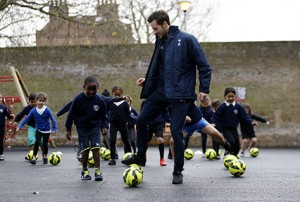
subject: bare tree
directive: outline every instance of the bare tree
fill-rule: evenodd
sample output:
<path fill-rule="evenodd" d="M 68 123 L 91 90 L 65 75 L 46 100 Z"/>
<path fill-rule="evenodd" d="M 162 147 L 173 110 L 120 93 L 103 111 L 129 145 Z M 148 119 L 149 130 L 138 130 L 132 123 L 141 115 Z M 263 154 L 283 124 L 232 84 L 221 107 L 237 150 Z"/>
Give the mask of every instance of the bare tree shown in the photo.
<path fill-rule="evenodd" d="M 137 43 L 149 43 L 153 42 L 155 38 L 151 30 L 148 25 L 147 21 L 147 17 L 154 11 L 160 9 L 165 9 L 168 13 L 172 13 L 172 22 L 176 20 L 179 16 L 180 10 L 175 0 L 170 1 L 158 0 L 120 0 L 120 15 L 121 19 L 131 23 L 132 24 L 133 34 L 135 39 Z"/>
<path fill-rule="evenodd" d="M 51 17 L 55 17 L 70 21 L 89 25 L 93 27 L 106 23 L 110 23 L 110 20 L 102 21 L 94 21 L 90 22 L 79 16 L 83 16 L 95 14 L 97 5 L 102 2 L 113 1 L 119 3 L 119 15 L 121 20 L 132 25 L 133 36 L 136 43 L 150 43 L 154 41 L 155 37 L 147 22 L 147 17 L 154 11 L 160 9 L 166 10 L 169 14 L 172 22 L 182 27 L 183 23 L 183 13 L 177 4 L 176 0 L 95 0 L 34 0 L 0 0 L 0 46 L 25 46 L 34 44 L 36 30 L 41 29 Z M 199 39 L 205 42 L 212 20 L 212 15 L 214 10 L 214 6 L 203 5 L 203 1 L 195 0 L 187 14 L 187 24 L 188 32 L 192 33 Z M 54 7 L 58 3 L 63 3 L 68 7 L 67 11 L 61 7 Z M 52 5 L 53 10 L 48 8 Z"/>
<path fill-rule="evenodd" d="M 73 0 L 38 0 L 34 1 L 22 0 L 0 0 L 0 46 L 22 46 L 27 45 L 34 44 L 35 33 L 37 29 L 39 29 L 46 24 L 50 17 L 55 17 L 66 20 L 75 22 L 81 24 L 86 24 L 91 26 L 95 26 L 99 25 L 103 23 L 109 23 L 109 21 L 96 21 L 91 22 L 86 19 L 88 18 L 80 18 L 80 16 L 89 15 L 92 13 L 96 13 L 96 9 L 98 0 L 91 1 L 87 0 L 81 0 L 80 2 Z M 57 5 L 66 4 L 64 5 L 69 8 L 67 9 L 68 13 L 67 14 L 65 8 Z M 52 9 L 49 9 L 50 5 Z"/>
<path fill-rule="evenodd" d="M 20 7 L 14 7 L 9 5 L 0 11 L 0 38 L 4 45 L 15 46 L 22 46 L 28 44 L 32 44 L 36 28 L 37 28 L 37 23 L 35 23 L 36 19 L 38 18 L 42 20 L 45 17 L 37 12 L 28 12 L 27 9 Z M 1 8 L 3 8 L 3 3 L 2 6 Z"/>
<path fill-rule="evenodd" d="M 197 0 L 198 1 L 193 1 L 192 5 L 189 10 L 187 14 L 187 30 L 198 38 L 199 41 L 206 41 L 209 39 L 208 37 L 210 30 L 210 28 L 213 23 L 213 22 L 215 11 L 218 7 L 218 2 L 207 1 L 203 1 Z"/>

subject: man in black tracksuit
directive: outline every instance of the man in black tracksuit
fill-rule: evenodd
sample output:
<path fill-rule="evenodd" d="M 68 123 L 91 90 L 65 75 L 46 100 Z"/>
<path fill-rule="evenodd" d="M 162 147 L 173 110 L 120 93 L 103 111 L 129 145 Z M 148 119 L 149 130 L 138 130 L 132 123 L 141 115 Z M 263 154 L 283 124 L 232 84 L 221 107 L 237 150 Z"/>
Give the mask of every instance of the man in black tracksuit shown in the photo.
<path fill-rule="evenodd" d="M 155 45 L 155 49 L 145 78 L 140 78 L 136 81 L 138 86 L 143 86 L 141 94 L 141 98 L 146 99 L 145 104 L 137 120 L 137 140 L 138 152 L 132 158 L 121 161 L 127 165 L 134 163 L 141 165 L 145 165 L 146 161 L 147 143 L 147 122 L 154 119 L 165 108 L 171 104 L 171 132 L 174 143 L 175 157 L 172 184 L 182 184 L 183 182 L 184 150 L 183 135 L 182 131 L 184 124 L 188 108 L 191 102 L 194 102 L 195 98 L 194 99 L 196 80 L 196 69 L 198 69 L 200 82 L 199 93 L 200 100 L 207 96 L 209 92 L 212 71 L 204 53 L 196 38 L 189 34 L 180 31 L 177 26 L 170 26 L 170 20 L 168 14 L 164 11 L 160 10 L 153 13 L 149 16 L 148 21 L 157 37 Z"/>

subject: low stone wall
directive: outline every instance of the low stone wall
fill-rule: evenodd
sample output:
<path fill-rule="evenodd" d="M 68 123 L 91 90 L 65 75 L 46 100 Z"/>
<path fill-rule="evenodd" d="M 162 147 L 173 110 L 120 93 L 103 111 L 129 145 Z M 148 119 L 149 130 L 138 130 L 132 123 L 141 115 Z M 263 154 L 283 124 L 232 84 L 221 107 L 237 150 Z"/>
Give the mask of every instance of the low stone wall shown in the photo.
<path fill-rule="evenodd" d="M 229 86 L 246 87 L 246 101 L 250 103 L 255 114 L 260 115 L 267 119 L 271 124 L 267 127 L 262 123 L 258 128 L 257 135 L 259 139 L 259 147 L 299 147 L 300 97 L 300 41 L 286 41 L 280 42 L 273 42 L 205 43 L 201 44 L 213 69 L 210 97 L 214 99 L 218 97 L 222 102 L 224 89 Z M 139 111 L 142 100 L 139 99 L 140 89 L 136 85 L 136 79 L 145 75 L 153 50 L 153 44 L 131 45 L 74 46 L 42 47 L 0 48 L 0 75 L 9 75 L 9 68 L 12 64 L 20 73 L 30 92 L 46 92 L 49 97 L 47 105 L 55 113 L 82 90 L 83 79 L 89 75 L 95 75 L 100 83 L 101 91 L 105 88 L 110 90 L 115 85 L 121 85 L 126 93 L 133 98 L 133 107 Z M 64 136 L 66 115 L 57 119 L 59 132 L 53 136 L 58 145 L 74 145 L 76 141 L 67 142 Z M 16 88 L 8 83 L 1 83 L 1 95 L 17 95 Z M 14 145 L 26 145 L 26 135 L 20 133 L 15 136 L 10 143 Z M 191 141 L 190 146 L 201 145 L 200 138 L 195 134 Z M 23 107 L 15 105 L 14 113 L 19 113 Z"/>
<path fill-rule="evenodd" d="M 257 146 L 267 148 L 279 147 L 284 148 L 284 147 L 295 148 L 300 148 L 300 129 L 291 129 L 277 128 L 275 129 L 271 129 L 257 132 L 256 135 L 258 139 L 258 142 Z M 73 139 L 70 141 L 66 139 L 64 134 L 60 134 L 56 135 L 51 136 L 57 146 L 73 146 L 77 144 L 77 134 L 73 134 Z M 14 138 L 6 142 L 4 146 L 26 146 L 27 144 L 26 133 L 21 133 L 14 136 Z M 199 133 L 194 133 L 190 140 L 189 145 L 191 147 L 201 147 L 201 137 Z M 169 141 L 171 136 L 169 132 L 164 132 L 165 145 L 169 145 Z M 151 146 L 156 146 L 156 141 L 154 136 L 152 140 L 149 144 Z M 208 149 L 212 145 L 210 137 L 208 136 L 207 141 Z M 122 145 L 121 137 L 118 137 L 117 144 L 118 146 Z"/>

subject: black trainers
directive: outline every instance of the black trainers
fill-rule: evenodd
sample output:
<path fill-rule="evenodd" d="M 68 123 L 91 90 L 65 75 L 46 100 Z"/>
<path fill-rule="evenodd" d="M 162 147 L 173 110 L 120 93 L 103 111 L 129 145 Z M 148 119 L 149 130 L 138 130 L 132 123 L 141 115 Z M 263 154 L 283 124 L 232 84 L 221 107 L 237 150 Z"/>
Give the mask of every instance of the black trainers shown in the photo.
<path fill-rule="evenodd" d="M 30 163 L 31 164 L 35 165 L 36 164 L 36 160 L 31 160 Z"/>
<path fill-rule="evenodd" d="M 141 166 L 145 166 L 146 162 L 146 159 L 141 159 L 141 158 L 134 154 L 132 157 L 125 160 L 122 160 L 121 163 L 126 165 L 128 166 L 132 164 L 136 164 Z"/>
<path fill-rule="evenodd" d="M 43 158 L 43 164 L 48 164 L 48 158 Z"/>
<path fill-rule="evenodd" d="M 168 153 L 168 159 L 172 159 L 172 154 L 170 153 Z"/>
<path fill-rule="evenodd" d="M 4 156 L 2 155 L 0 155 L 0 161 L 4 161 Z"/>
<path fill-rule="evenodd" d="M 183 182 L 183 174 L 182 173 L 177 171 L 178 172 L 174 172 L 172 173 L 173 177 L 172 184 L 182 184 Z"/>
<path fill-rule="evenodd" d="M 81 179 L 84 180 L 91 180 L 92 179 L 90 175 L 89 176 L 89 171 L 87 170 L 83 170 L 81 173 Z"/>
<path fill-rule="evenodd" d="M 96 168 L 95 171 L 95 181 L 102 181 L 103 179 L 102 173 L 99 168 Z"/>
<path fill-rule="evenodd" d="M 113 159 L 111 159 L 108 164 L 109 165 L 116 165 L 116 161 Z"/>

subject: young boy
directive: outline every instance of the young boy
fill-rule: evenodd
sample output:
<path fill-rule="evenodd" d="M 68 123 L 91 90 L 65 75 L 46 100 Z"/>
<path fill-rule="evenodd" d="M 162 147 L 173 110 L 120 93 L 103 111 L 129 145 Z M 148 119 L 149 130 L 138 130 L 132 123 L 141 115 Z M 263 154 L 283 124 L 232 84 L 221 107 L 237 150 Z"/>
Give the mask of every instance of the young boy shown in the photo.
<path fill-rule="evenodd" d="M 219 107 L 221 103 L 219 99 L 214 99 L 212 102 L 211 107 L 213 111 L 213 115 L 214 114 L 218 107 Z M 219 146 L 218 142 L 213 139 L 212 144 L 213 148 L 217 154 L 217 159 L 221 158 L 220 157 L 219 152 Z M 212 122 L 212 118 L 211 116 L 210 123 Z"/>
<path fill-rule="evenodd" d="M 87 166 L 89 151 L 92 151 L 95 164 L 95 181 L 102 181 L 103 177 L 100 168 L 100 153 L 99 155 L 100 143 L 99 128 L 101 128 L 102 132 L 105 133 L 108 127 L 107 111 L 105 103 L 101 97 L 97 94 L 97 90 L 99 85 L 95 77 L 90 76 L 85 79 L 83 87 L 84 91 L 75 97 L 69 110 L 68 116 L 65 124 L 67 133 L 66 134 L 67 139 L 71 139 L 72 135 L 71 131 L 73 120 L 77 130 L 80 149 L 82 156 L 82 163 L 83 169 L 81 173 L 81 180 L 91 180 Z"/>
<path fill-rule="evenodd" d="M 211 104 L 209 96 L 206 96 L 201 102 L 200 100 L 200 105 L 199 109 L 200 109 L 203 115 L 203 117 L 206 121 L 210 123 L 211 122 L 211 118 L 213 114 L 213 111 L 211 107 Z M 205 156 L 207 141 L 207 134 L 200 132 L 201 133 L 202 145 L 202 157 L 206 157 Z"/>
<path fill-rule="evenodd" d="M 188 111 L 186 119 L 186 123 L 183 130 L 184 137 L 191 136 L 192 136 L 195 131 L 202 132 L 209 135 L 217 141 L 228 151 L 232 151 L 232 147 L 231 146 L 224 137 L 220 134 L 218 130 L 217 130 L 202 117 L 202 114 L 199 108 L 193 103 L 191 103 L 188 109 Z M 174 154 L 173 139 L 171 139 L 170 141 L 171 151 L 174 159 Z"/>
<path fill-rule="evenodd" d="M 153 133 L 156 137 L 160 155 L 160 166 L 165 166 L 167 165 L 165 160 L 164 157 L 164 144 L 163 133 L 165 126 L 166 125 L 170 124 L 171 120 L 168 108 L 167 106 L 164 111 L 163 111 L 153 120 L 148 122 L 147 125 L 148 138 L 148 142 L 150 142 L 152 139 Z"/>
<path fill-rule="evenodd" d="M 122 98 L 120 98 L 110 97 L 110 93 L 106 90 L 108 89 L 103 89 L 105 90 L 101 93 L 103 94 L 96 94 L 104 101 L 106 105 L 111 102 L 116 102 L 124 100 L 123 96 Z M 73 101 L 71 101 L 68 103 L 56 113 L 56 116 L 59 117 L 68 112 L 71 106 Z M 108 130 L 104 133 L 100 133 L 102 134 L 103 142 L 106 148 L 109 149 L 109 132 Z M 77 153 L 77 158 L 80 162 L 82 158 L 80 147 L 81 146 L 78 146 Z M 117 156 L 117 153 L 116 154 Z"/>
<path fill-rule="evenodd" d="M 109 118 L 110 128 L 109 126 L 110 134 L 110 143 L 111 159 L 108 164 L 109 165 L 116 165 L 115 156 L 116 158 L 116 150 L 117 132 L 120 132 L 122 141 L 124 145 L 124 154 L 132 151 L 131 146 L 128 139 L 128 133 L 127 124 L 130 117 L 129 105 L 127 101 L 123 100 L 121 101 L 115 102 L 111 102 L 107 104 Z M 113 87 L 112 91 L 112 95 L 117 98 L 121 98 L 123 94 L 123 90 L 121 86 L 117 85 Z"/>
<path fill-rule="evenodd" d="M 241 152 L 241 157 L 244 157 L 245 155 L 246 148 L 249 142 L 249 138 L 250 139 L 249 150 L 255 146 L 257 142 L 257 138 L 255 134 L 255 130 L 253 130 L 254 132 L 253 134 L 251 131 L 247 130 L 247 125 L 246 125 L 241 122 L 240 126 L 241 130 L 242 137 Z M 258 125 L 259 124 L 255 121 L 261 121 L 259 122 L 268 124 L 270 123 L 265 119 L 264 118 L 252 113 L 251 107 L 250 104 L 246 103 L 242 105 L 243 106 L 247 114 L 249 114 L 249 115 L 253 122 L 252 123 L 253 127 Z"/>
<path fill-rule="evenodd" d="M 33 150 L 36 139 L 36 131 L 35 126 L 36 124 L 34 118 L 32 117 L 27 123 L 27 135 L 28 151 L 32 151 Z M 36 107 L 36 95 L 34 94 L 30 94 L 28 98 L 30 104 L 23 108 L 23 110 L 16 116 L 14 124 L 15 125 L 17 126 L 20 121 L 21 121 L 23 117 L 27 116 L 34 107 Z M 25 160 L 29 160 L 27 156 L 26 155 Z"/>
<path fill-rule="evenodd" d="M 126 97 L 126 101 L 128 102 L 129 106 L 130 116 L 127 124 L 128 134 L 129 141 L 131 145 L 134 154 L 135 153 L 136 153 L 136 120 L 138 116 L 138 112 L 132 106 L 132 98 L 128 95 L 124 97 Z"/>
<path fill-rule="evenodd" d="M 0 161 L 4 161 L 4 157 L 3 155 L 4 149 L 3 138 L 4 140 L 5 130 L 6 122 L 5 117 L 7 117 L 9 119 L 13 119 L 14 117 L 14 116 L 7 108 L 3 103 L 2 101 L 3 99 L 1 93 L 0 96 Z"/>

